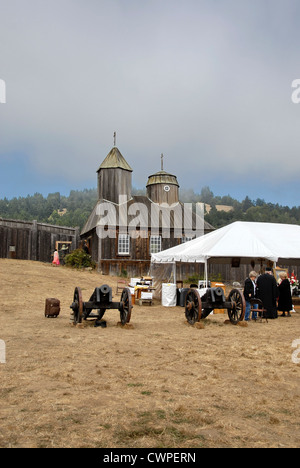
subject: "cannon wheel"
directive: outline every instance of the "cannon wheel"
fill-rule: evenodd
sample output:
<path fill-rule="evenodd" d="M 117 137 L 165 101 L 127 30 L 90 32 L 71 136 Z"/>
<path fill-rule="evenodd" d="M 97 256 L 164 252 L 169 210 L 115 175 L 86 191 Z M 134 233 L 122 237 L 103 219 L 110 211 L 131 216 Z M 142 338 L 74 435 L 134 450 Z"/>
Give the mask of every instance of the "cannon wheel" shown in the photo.
<path fill-rule="evenodd" d="M 120 318 L 122 325 L 126 325 L 125 324 L 130 322 L 131 317 L 132 305 L 131 293 L 129 288 L 124 288 L 121 295 L 120 306 Z"/>
<path fill-rule="evenodd" d="M 185 309 L 185 314 L 188 322 L 192 325 L 200 321 L 202 312 L 202 305 L 201 298 L 198 291 L 194 289 L 190 289 L 187 294 L 186 298 Z"/>
<path fill-rule="evenodd" d="M 246 305 L 245 299 L 243 294 L 240 290 L 236 289 L 232 289 L 228 297 L 228 302 L 232 302 L 232 307 L 229 309 L 227 309 L 229 318 L 231 322 L 232 323 L 236 325 L 238 322 L 243 321 L 245 315 Z"/>
<path fill-rule="evenodd" d="M 73 305 L 74 303 L 73 313 L 74 317 L 73 321 L 75 325 L 82 322 L 83 311 L 83 307 L 82 294 L 80 287 L 76 287 L 74 293 L 74 298 Z"/>

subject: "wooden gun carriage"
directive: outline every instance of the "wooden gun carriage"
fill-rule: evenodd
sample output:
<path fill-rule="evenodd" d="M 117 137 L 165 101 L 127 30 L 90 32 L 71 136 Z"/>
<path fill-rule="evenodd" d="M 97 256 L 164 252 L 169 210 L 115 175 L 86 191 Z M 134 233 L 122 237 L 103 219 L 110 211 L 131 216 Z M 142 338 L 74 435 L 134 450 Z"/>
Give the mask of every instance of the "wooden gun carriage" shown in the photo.
<path fill-rule="evenodd" d="M 120 302 L 112 302 L 112 288 L 105 284 L 100 287 L 96 287 L 88 302 L 83 302 L 81 289 L 78 287 L 75 288 L 73 302 L 70 306 L 72 310 L 71 317 L 75 325 L 82 322 L 83 320 L 96 319 L 96 322 L 101 320 L 107 309 L 118 309 L 120 313 L 120 320 L 123 326 L 130 321 L 132 308 L 131 294 L 129 288 L 124 288 L 121 294 Z M 97 313 L 92 313 L 93 310 L 97 310 Z"/>
<path fill-rule="evenodd" d="M 244 319 L 246 307 L 246 304 L 244 296 L 241 290 L 237 289 L 231 290 L 226 301 L 225 296 L 223 289 L 220 287 L 215 287 L 213 288 L 208 288 L 205 294 L 201 297 L 197 289 L 190 289 L 187 293 L 185 305 L 185 314 L 188 322 L 192 325 L 207 317 L 214 309 L 227 309 L 229 319 L 231 323 L 236 324 Z"/>

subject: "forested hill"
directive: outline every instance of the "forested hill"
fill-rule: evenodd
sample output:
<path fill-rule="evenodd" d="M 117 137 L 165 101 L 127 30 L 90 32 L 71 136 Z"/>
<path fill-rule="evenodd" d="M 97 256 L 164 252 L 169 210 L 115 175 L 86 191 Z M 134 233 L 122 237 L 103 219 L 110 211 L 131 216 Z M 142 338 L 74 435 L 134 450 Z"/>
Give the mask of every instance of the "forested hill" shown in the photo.
<path fill-rule="evenodd" d="M 15 198 L 9 200 L 5 198 L 0 200 L 0 217 L 11 219 L 32 220 L 53 224 L 74 227 L 78 226 L 82 228 L 92 211 L 97 201 L 97 189 L 86 189 L 82 191 L 72 190 L 68 196 L 62 196 L 59 192 L 50 194 L 46 197 L 38 193 L 31 196 Z M 210 212 L 205 214 L 205 219 L 216 228 L 218 228 L 236 221 L 270 222 L 275 223 L 300 224 L 300 206 L 291 208 L 277 204 L 267 203 L 263 199 L 251 200 L 248 196 L 241 202 L 234 199 L 230 196 L 215 196 L 209 187 L 204 187 L 198 195 L 192 190 L 180 190 L 180 197 L 181 201 L 189 203 L 202 202 L 210 206 Z M 144 190 L 133 189 L 133 195 L 145 195 Z M 229 212 L 220 210 L 220 206 L 232 207 Z"/>
<path fill-rule="evenodd" d="M 64 226 L 78 227 L 82 228 L 97 203 L 97 189 L 86 189 L 82 191 L 76 191 L 72 190 L 68 196 L 63 196 L 58 192 L 50 194 L 46 197 L 36 192 L 33 196 L 14 198 L 10 200 L 4 199 L 0 200 L 0 217 L 11 219 L 28 220 L 35 220 L 41 222 Z"/>

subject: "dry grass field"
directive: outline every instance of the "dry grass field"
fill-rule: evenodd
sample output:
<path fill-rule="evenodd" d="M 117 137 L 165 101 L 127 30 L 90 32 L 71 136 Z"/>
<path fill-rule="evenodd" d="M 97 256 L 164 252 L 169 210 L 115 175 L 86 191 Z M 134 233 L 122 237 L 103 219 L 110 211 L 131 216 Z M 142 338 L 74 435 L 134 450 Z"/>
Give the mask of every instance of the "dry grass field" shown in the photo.
<path fill-rule="evenodd" d="M 209 315 L 203 330 L 186 324 L 183 308 L 165 308 L 158 304 L 134 307 L 129 327 L 119 327 L 119 311 L 106 311 L 107 328 L 89 326 L 81 328 L 70 325 L 70 307 L 75 287 L 80 285 L 84 300 L 88 300 L 95 287 L 109 283 L 115 293 L 116 279 L 87 271 L 81 272 L 41 263 L 1 259 L 0 264 L 1 303 L 0 312 L 0 339 L 6 342 L 6 363 L 0 364 L 0 448 L 78 447 L 133 448 L 296 447 L 300 447 L 300 365 L 292 362 L 292 342 L 300 337 L 300 313 L 266 323 L 251 323 L 246 327 L 226 325 L 224 315 Z M 44 318 L 45 300 L 48 296 L 61 300 L 61 313 L 57 319 Z M 114 295 L 114 300 L 119 301 L 119 296 Z"/>

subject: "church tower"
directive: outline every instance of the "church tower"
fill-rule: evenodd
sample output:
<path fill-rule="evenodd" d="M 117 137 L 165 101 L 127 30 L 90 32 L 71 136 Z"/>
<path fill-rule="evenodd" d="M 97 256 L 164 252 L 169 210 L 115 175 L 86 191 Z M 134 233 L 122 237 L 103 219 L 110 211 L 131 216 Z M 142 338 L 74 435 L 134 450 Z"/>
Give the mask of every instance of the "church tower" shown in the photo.
<path fill-rule="evenodd" d="M 147 197 L 153 202 L 159 204 L 166 204 L 170 205 L 175 204 L 179 202 L 179 185 L 176 176 L 168 173 L 164 171 L 163 166 L 163 153 L 161 156 L 161 171 L 149 176 L 147 184 Z"/>
<path fill-rule="evenodd" d="M 119 196 L 126 196 L 129 201 L 132 197 L 132 169 L 129 165 L 116 146 L 114 146 L 100 166 L 97 171 L 98 175 L 98 200 L 106 200 L 119 205 Z"/>

